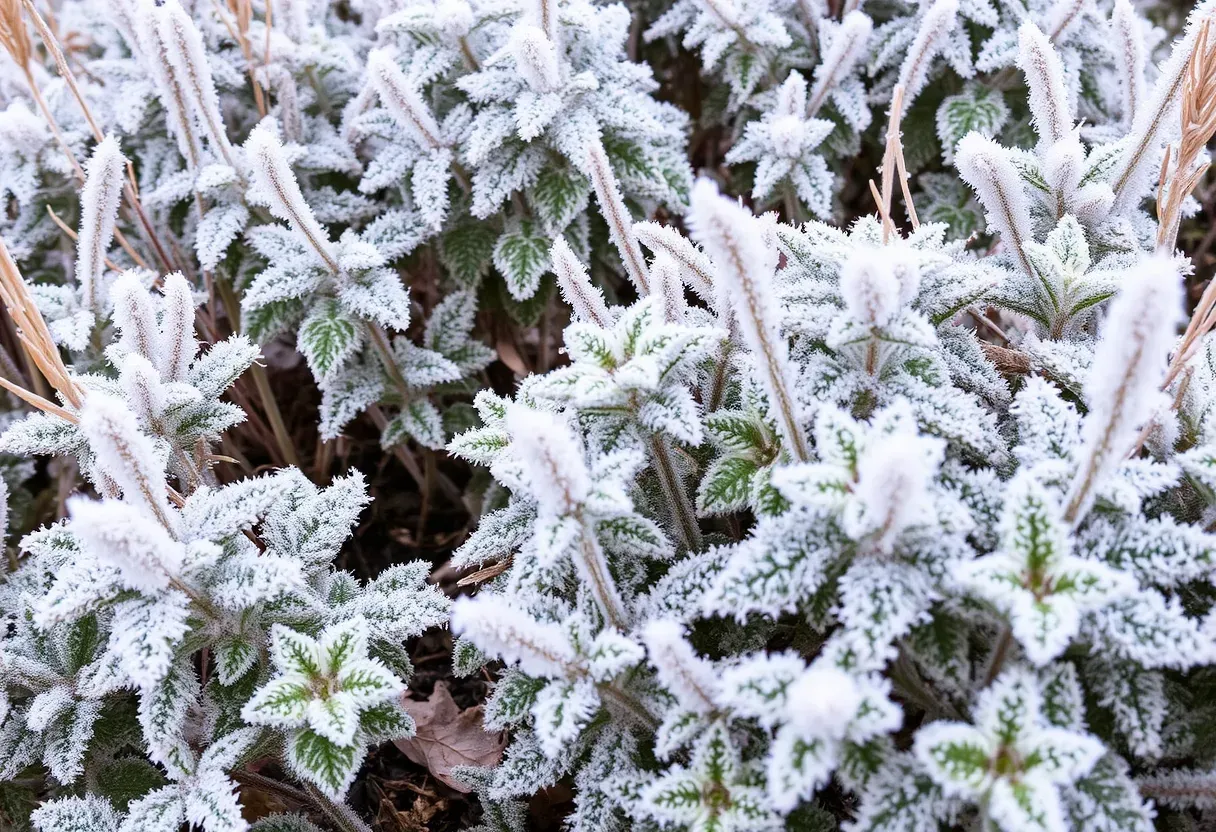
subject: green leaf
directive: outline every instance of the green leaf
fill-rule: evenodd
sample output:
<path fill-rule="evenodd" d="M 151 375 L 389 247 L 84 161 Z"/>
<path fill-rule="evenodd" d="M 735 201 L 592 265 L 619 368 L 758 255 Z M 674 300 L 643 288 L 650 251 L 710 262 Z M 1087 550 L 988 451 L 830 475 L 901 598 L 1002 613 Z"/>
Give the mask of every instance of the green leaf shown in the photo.
<path fill-rule="evenodd" d="M 453 674 L 458 678 L 467 678 L 478 672 L 490 659 L 469 639 L 463 637 L 459 637 L 454 640 L 452 651 Z"/>
<path fill-rule="evenodd" d="M 215 714 L 215 735 L 222 735 L 245 727 L 249 724 L 240 716 L 243 706 L 253 695 L 257 687 L 258 673 L 247 673 L 230 686 L 226 686 L 219 683 L 218 677 L 213 677 L 209 682 L 206 689 L 206 701 L 211 712 Z"/>
<path fill-rule="evenodd" d="M 1056 563 L 1067 554 L 1067 532 L 1058 516 L 1051 496 L 1042 485 L 1027 479 L 1022 488 L 1015 490 L 1006 509 L 1010 514 L 1006 544 L 1019 558 L 1024 560 L 1032 582 L 1043 579 L 1043 573 L 1051 564 Z"/>
<path fill-rule="evenodd" d="M 1112 288 L 1096 287 L 1073 298 L 1068 313 L 1070 317 L 1075 316 L 1085 310 L 1104 302 L 1117 294 L 1117 290 Z"/>
<path fill-rule="evenodd" d="M 1063 791 L 1062 798 L 1070 829 L 1119 830 L 1123 832 L 1151 832 L 1154 828 L 1152 820 L 1153 812 L 1140 797 L 1136 784 L 1128 775 L 1126 762 L 1112 754 L 1108 754 L 1097 762 L 1092 770 Z"/>
<path fill-rule="evenodd" d="M 153 751 L 152 759 L 166 767 L 172 776 L 192 771 L 195 761 L 193 751 L 186 742 L 187 721 L 191 705 L 196 701 L 199 691 L 199 682 L 195 669 L 187 653 L 176 660 L 159 684 L 140 692 L 139 719 L 145 740 Z"/>
<path fill-rule="evenodd" d="M 424 331 L 423 346 L 445 356 L 449 356 L 467 345 L 477 309 L 477 300 L 474 292 L 466 290 L 453 291 L 432 309 Z"/>
<path fill-rule="evenodd" d="M 702 516 L 725 514 L 745 507 L 752 487 L 752 479 L 759 470 L 759 465 L 754 461 L 744 456 L 726 456 L 715 461 L 703 478 L 697 494 L 697 511 Z"/>
<path fill-rule="evenodd" d="M 981 733 L 965 725 L 966 730 L 960 730 L 953 736 L 932 746 L 928 753 L 939 773 L 947 780 L 960 784 L 973 785 L 982 782 L 986 777 L 991 760 L 989 750 Z M 965 728 L 961 725 L 953 725 L 949 727 Z"/>
<path fill-rule="evenodd" d="M 944 173 L 926 173 L 917 178 L 925 197 L 917 201 L 922 223 L 940 223 L 947 226 L 949 238 L 965 239 L 978 229 L 983 228 L 983 214 L 970 188 L 955 175 Z M 928 204 L 919 204 L 926 199 Z M 954 316 L 952 312 L 946 319 Z M 942 322 L 935 319 L 935 324 Z"/>
<path fill-rule="evenodd" d="M 1083 229 L 1078 221 L 1071 215 L 1065 215 L 1048 235 L 1045 241 L 1067 274 L 1074 275 L 1083 274 L 1091 265 L 1090 249 Z"/>
<path fill-rule="evenodd" d="M 502 274 L 511 297 L 518 301 L 527 300 L 535 295 L 541 276 L 549 266 L 550 238 L 544 234 L 535 222 L 529 219 L 518 219 L 509 223 L 507 229 L 499 238 L 494 248 L 493 257 L 494 266 Z"/>
<path fill-rule="evenodd" d="M 317 676 L 321 671 L 321 658 L 320 649 L 316 641 L 310 637 L 285 626 L 274 626 L 271 651 L 276 665 L 285 672 L 302 674 L 307 677 Z"/>
<path fill-rule="evenodd" d="M 215 645 L 214 652 L 217 674 L 222 685 L 230 685 L 246 673 L 255 664 L 257 657 L 257 649 L 249 640 L 241 637 L 232 636 L 221 638 Z"/>
<path fill-rule="evenodd" d="M 300 776 L 314 783 L 329 796 L 336 799 L 342 796 L 353 779 L 362 757 L 361 748 L 355 744 L 344 746 L 334 743 L 311 730 L 301 730 L 293 734 L 288 744 L 288 762 Z"/>
<path fill-rule="evenodd" d="M 376 639 L 369 648 L 369 655 L 380 661 L 399 678 L 408 681 L 413 674 L 414 668 L 407 650 L 397 643 Z"/>
<path fill-rule="evenodd" d="M 316 377 L 322 380 L 330 378 L 338 372 L 356 352 L 362 343 L 362 327 L 358 321 L 347 313 L 336 300 L 324 298 L 315 304 L 301 325 L 298 334 L 298 346 Z"/>
<path fill-rule="evenodd" d="M 912 657 L 924 672 L 940 686 L 957 695 L 965 695 L 972 678 L 967 639 L 969 627 L 966 621 L 939 605 L 929 620 L 913 628 L 904 641 Z"/>
<path fill-rule="evenodd" d="M 442 262 L 456 279 L 468 287 L 476 287 L 488 271 L 495 247 L 495 230 L 489 223 L 471 220 L 456 226 L 443 234 L 439 241 L 439 254 Z"/>
<path fill-rule="evenodd" d="M 505 431 L 497 428 L 478 428 L 466 432 L 454 438 L 448 447 L 449 453 L 477 464 L 489 464 L 502 452 L 511 446 L 509 437 Z"/>
<path fill-rule="evenodd" d="M 242 712 L 246 720 L 254 724 L 260 724 L 285 727 L 299 724 L 304 720 L 308 705 L 313 697 L 312 689 L 305 680 L 297 676 L 275 678 L 259 689 L 252 699 L 247 703 Z"/>
<path fill-rule="evenodd" d="M 499 730 L 523 719 L 528 715 L 540 691 L 546 684 L 545 679 L 536 679 L 514 670 L 507 670 L 497 683 L 490 698 L 486 703 L 484 721 L 486 728 L 490 730 Z"/>
<path fill-rule="evenodd" d="M 644 147 L 638 143 L 623 137 L 607 133 L 603 138 L 603 146 L 613 171 L 620 179 L 648 180 L 648 179 L 662 178 L 649 159 Z"/>
<path fill-rule="evenodd" d="M 414 399 L 407 403 L 403 409 L 386 425 L 381 436 L 381 446 L 386 449 L 402 443 L 408 438 L 412 438 L 422 446 L 442 451 L 446 442 L 442 417 L 438 409 L 428 399 Z"/>
<path fill-rule="evenodd" d="M 111 760 L 97 767 L 97 793 L 107 798 L 120 810 L 125 810 L 130 802 L 164 785 L 167 781 L 161 771 L 145 759 L 137 757 L 124 757 L 115 760 Z"/>
<path fill-rule="evenodd" d="M 988 89 L 977 83 L 968 83 L 963 92 L 945 98 L 937 110 L 937 133 L 947 157 L 948 162 L 957 143 L 970 132 L 975 131 L 991 139 L 1008 119 L 1009 111 L 1000 92 Z"/>
<path fill-rule="evenodd" d="M 730 740 L 721 724 L 715 724 L 699 743 L 694 754 L 694 765 L 707 781 L 717 785 L 725 786 L 732 782 L 737 764 L 736 751 L 732 746 Z"/>
<path fill-rule="evenodd" d="M 324 831 L 301 815 L 272 815 L 256 821 L 250 828 L 250 832 L 322 832 Z"/>
<path fill-rule="evenodd" d="M 789 832 L 834 832 L 838 826 L 835 816 L 827 810 L 812 804 L 804 803 L 787 817 L 785 829 Z"/>
<path fill-rule="evenodd" d="M 99 643 L 99 633 L 97 621 L 95 614 L 89 614 L 70 625 L 66 637 L 67 659 L 69 673 L 74 674 L 87 664 L 92 661 Z"/>
<path fill-rule="evenodd" d="M 658 559 L 671 555 L 671 544 L 656 524 L 639 514 L 615 516 L 598 521 L 596 525 L 597 536 L 611 552 Z"/>
<path fill-rule="evenodd" d="M 716 444 L 725 449 L 736 452 L 757 451 L 765 448 L 769 442 L 767 434 L 762 424 L 752 416 L 742 411 L 720 410 L 705 416 L 705 426 Z"/>
<path fill-rule="evenodd" d="M 354 744 L 355 736 L 358 729 L 358 708 L 349 696 L 335 695 L 330 697 L 313 699 L 309 704 L 307 717 L 310 727 L 329 741 L 343 747 Z"/>
<path fill-rule="evenodd" d="M 675 776 L 669 775 L 658 782 L 648 796 L 654 804 L 668 810 L 686 811 L 691 808 L 700 806 L 702 798 L 701 784 L 695 779 L 687 774 L 680 774 Z"/>
<path fill-rule="evenodd" d="M 1064 662 L 1055 662 L 1040 671 L 1040 682 L 1042 690 L 1041 713 L 1048 723 L 1054 726 L 1080 732 L 1085 731 L 1085 718 L 1084 695 L 1074 666 Z"/>
<path fill-rule="evenodd" d="M 586 209 L 589 201 L 590 183 L 586 176 L 574 168 L 558 164 L 549 164 L 542 170 L 533 186 L 527 191 L 528 201 L 539 218 L 546 233 L 553 236 L 561 233 L 577 215 Z"/>
<path fill-rule="evenodd" d="M 361 712 L 359 725 L 363 740 L 373 743 L 384 742 L 413 736 L 415 729 L 415 723 L 412 717 L 395 702 L 386 702 L 365 709 Z"/>
<path fill-rule="evenodd" d="M 241 331 L 255 343 L 264 344 L 280 333 L 294 326 L 303 316 L 305 309 L 304 303 L 299 299 L 293 298 L 285 300 L 271 302 L 252 310 L 242 309 Z"/>
<path fill-rule="evenodd" d="M 1095 181 L 1107 181 L 1122 159 L 1126 150 L 1126 146 L 1122 141 L 1093 146 L 1087 156 L 1083 175 L 1079 183 L 1080 187 Z"/>
<path fill-rule="evenodd" d="M 368 636 L 366 620 L 360 617 L 332 625 L 325 630 L 320 643 L 326 667 L 331 673 L 340 671 L 343 667 L 366 657 Z"/>
<path fill-rule="evenodd" d="M 361 701 L 370 701 L 381 699 L 402 689 L 400 681 L 387 669 L 367 660 L 363 660 L 348 667 L 339 677 L 342 690 L 351 693 Z"/>

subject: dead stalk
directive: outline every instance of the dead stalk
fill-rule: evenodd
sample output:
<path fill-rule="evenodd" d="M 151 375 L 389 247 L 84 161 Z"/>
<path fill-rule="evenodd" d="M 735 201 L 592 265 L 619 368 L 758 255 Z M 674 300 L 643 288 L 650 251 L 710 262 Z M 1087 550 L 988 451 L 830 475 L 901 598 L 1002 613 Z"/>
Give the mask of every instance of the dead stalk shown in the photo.
<path fill-rule="evenodd" d="M 1159 226 L 1156 245 L 1159 251 L 1172 251 L 1176 241 L 1183 202 L 1194 189 L 1209 167 L 1201 158 L 1216 129 L 1216 52 L 1210 48 L 1209 42 L 1212 18 L 1208 17 L 1202 22 L 1184 74 L 1181 113 L 1181 137 L 1175 150 L 1168 147 L 1162 169 L 1158 198 Z"/>
<path fill-rule="evenodd" d="M 904 88 L 898 84 L 894 89 L 886 138 L 886 144 L 881 172 L 881 195 L 877 190 L 871 180 L 871 189 L 878 204 L 883 227 L 883 243 L 888 243 L 895 226 L 891 217 L 894 183 L 897 175 L 907 214 L 913 229 L 919 228 L 919 220 L 911 196 L 902 144 L 900 126 L 903 108 Z"/>
<path fill-rule="evenodd" d="M 17 336 L 31 361 L 70 406 L 78 411 L 83 402 L 83 393 L 72 378 L 64 364 L 44 319 L 35 304 L 24 279 L 4 242 L 0 238 L 0 297 L 15 325 Z M 5 388 L 37 408 L 61 417 L 73 424 L 77 421 L 76 416 L 56 403 L 9 383 L 3 383 Z"/>

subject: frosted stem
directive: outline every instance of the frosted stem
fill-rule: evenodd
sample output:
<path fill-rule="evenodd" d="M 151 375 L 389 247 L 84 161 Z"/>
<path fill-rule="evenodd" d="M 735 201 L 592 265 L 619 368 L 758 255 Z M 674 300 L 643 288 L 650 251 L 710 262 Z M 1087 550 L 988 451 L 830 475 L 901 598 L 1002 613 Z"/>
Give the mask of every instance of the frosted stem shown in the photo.
<path fill-rule="evenodd" d="M 652 435 L 649 441 L 654 468 L 665 496 L 672 519 L 684 545 L 690 551 L 700 551 L 703 547 L 703 542 L 695 511 L 683 482 L 673 461 L 668 440 L 659 435 Z"/>
<path fill-rule="evenodd" d="M 601 211 L 608 225 L 611 238 L 622 258 L 628 275 L 640 296 L 650 295 L 650 284 L 649 275 L 641 249 L 633 230 L 633 224 L 601 140 L 596 139 L 592 144 L 588 154 L 588 164 L 591 181 L 597 196 Z"/>
<path fill-rule="evenodd" d="M 629 618 L 625 610 L 623 601 L 612 577 L 605 556 L 593 529 L 583 522 L 575 564 L 577 571 L 586 583 L 604 616 L 607 625 L 622 632 L 628 632 Z"/>

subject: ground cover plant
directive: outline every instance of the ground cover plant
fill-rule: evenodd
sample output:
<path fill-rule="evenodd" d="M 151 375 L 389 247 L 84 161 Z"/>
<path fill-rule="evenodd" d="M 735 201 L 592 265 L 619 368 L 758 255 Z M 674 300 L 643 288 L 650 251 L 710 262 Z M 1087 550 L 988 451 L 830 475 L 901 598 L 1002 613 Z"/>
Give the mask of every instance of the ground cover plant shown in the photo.
<path fill-rule="evenodd" d="M 1094 0 L 627 0 L 0 0 L 0 492 L 6 556 L 0 579 L 0 828 L 41 832 L 522 830 L 1199 832 L 1216 820 L 1216 225 L 1207 147 L 1216 131 L 1216 5 Z"/>

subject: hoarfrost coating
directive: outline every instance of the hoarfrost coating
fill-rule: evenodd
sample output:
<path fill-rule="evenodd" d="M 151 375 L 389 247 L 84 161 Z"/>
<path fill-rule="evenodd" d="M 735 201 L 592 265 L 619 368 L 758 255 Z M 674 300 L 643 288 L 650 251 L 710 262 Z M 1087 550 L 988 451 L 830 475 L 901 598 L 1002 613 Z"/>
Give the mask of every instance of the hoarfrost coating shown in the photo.
<path fill-rule="evenodd" d="M 1017 8 L 984 0 L 837 4 L 806 0 L 286 2 L 0 2 L 0 298 L 9 319 L 0 330 L 0 488 L 8 547 L 0 594 L 0 827 L 43 831 L 367 831 L 382 797 L 410 779 L 411 823 L 436 794 L 431 826 L 477 818 L 475 830 L 522 832 L 542 793 L 572 795 L 563 816 L 534 819 L 578 832 L 844 829 L 862 832 L 1192 829 L 1209 822 L 1216 792 L 1210 696 L 1216 653 L 1216 299 L 1207 254 L 1212 194 L 1202 178 L 1216 121 L 1214 6 L 1035 0 Z M 415 660 L 458 691 L 483 766 L 397 773 L 389 742 L 435 730 L 410 716 Z"/>

